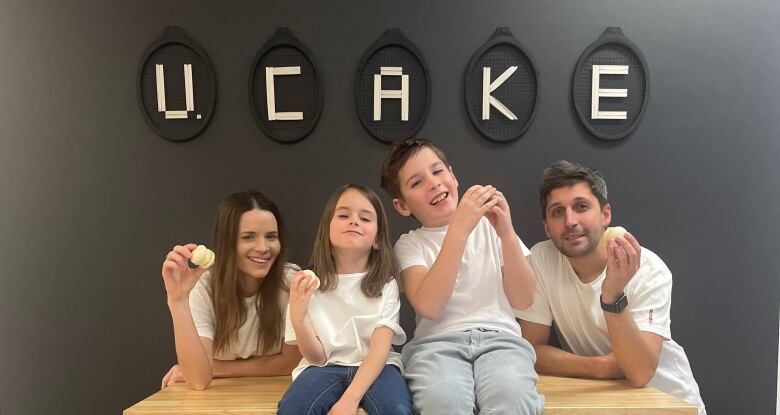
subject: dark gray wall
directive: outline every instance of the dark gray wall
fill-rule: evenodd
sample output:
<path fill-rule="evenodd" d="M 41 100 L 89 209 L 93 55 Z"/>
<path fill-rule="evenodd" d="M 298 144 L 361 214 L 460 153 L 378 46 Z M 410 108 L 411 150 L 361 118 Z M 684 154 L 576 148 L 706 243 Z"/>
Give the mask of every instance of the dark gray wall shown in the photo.
<path fill-rule="evenodd" d="M 359 181 L 378 187 L 377 168 L 389 147 L 372 139 L 360 126 L 354 107 L 352 85 L 357 62 L 368 46 L 388 27 L 400 27 L 421 50 L 431 69 L 432 95 L 430 115 L 420 134 L 437 140 L 448 153 L 463 188 L 476 183 L 492 183 L 508 194 L 517 231 L 529 245 L 544 239 L 535 192 L 542 168 L 561 157 L 600 168 L 608 179 L 616 223 L 626 226 L 666 261 L 676 277 L 672 312 L 674 338 L 686 348 L 710 414 L 769 413 L 774 408 L 777 352 L 780 186 L 780 82 L 780 6 L 774 1 L 755 1 L 744 7 L 732 1 L 575 2 L 547 1 L 247 2 L 238 6 L 209 1 L 0 1 L 0 257 L 0 410 L 1 414 L 116 413 L 153 393 L 175 357 L 160 268 L 164 253 L 178 241 L 209 241 L 215 207 L 226 194 L 254 186 L 276 199 L 290 223 L 293 260 L 305 263 L 322 205 L 336 185 Z M 136 102 L 136 71 L 142 53 L 167 25 L 181 25 L 210 54 L 218 77 L 217 111 L 207 131 L 189 143 L 172 143 L 155 136 L 144 122 Z M 593 139 L 579 124 L 570 104 L 570 77 L 579 55 L 608 26 L 620 26 L 646 55 L 651 82 L 649 107 L 639 128 L 625 140 L 610 144 Z M 463 107 L 462 80 L 469 58 L 498 26 L 509 26 L 533 56 L 540 76 L 540 105 L 533 126 L 518 142 L 497 146 L 478 136 Z M 288 26 L 315 53 L 325 91 L 325 106 L 318 126 L 304 142 L 281 146 L 262 135 L 250 114 L 247 79 L 254 54 L 279 26 Z M 413 226 L 393 216 L 393 238 Z"/>

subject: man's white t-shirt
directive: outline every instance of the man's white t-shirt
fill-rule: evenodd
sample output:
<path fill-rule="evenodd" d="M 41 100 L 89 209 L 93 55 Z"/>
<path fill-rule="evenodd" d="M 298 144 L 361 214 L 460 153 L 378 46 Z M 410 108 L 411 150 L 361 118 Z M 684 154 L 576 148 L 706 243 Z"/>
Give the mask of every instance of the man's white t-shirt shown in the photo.
<path fill-rule="evenodd" d="M 394 333 L 392 344 L 403 344 L 406 339 L 405 333 L 398 323 L 400 306 L 398 285 L 394 279 L 384 285 L 381 297 L 368 297 L 361 291 L 360 284 L 366 273 L 339 274 L 337 287 L 330 291 L 315 291 L 310 300 L 306 323 L 311 325 L 321 342 L 326 356 L 325 365 L 359 366 L 368 353 L 372 334 L 377 327 L 389 327 Z M 297 338 L 290 319 L 288 304 L 286 322 L 285 343 L 297 346 Z M 294 380 L 302 371 L 310 366 L 315 366 L 304 358 L 291 373 Z M 400 355 L 392 350 L 388 353 L 387 363 L 402 368 Z"/>
<path fill-rule="evenodd" d="M 245 323 L 239 327 L 235 341 L 219 353 L 215 351 L 213 358 L 219 360 L 228 360 L 245 359 L 260 355 L 261 346 L 258 342 L 259 321 L 255 306 L 256 296 L 244 298 L 247 313 Z M 213 340 L 216 332 L 216 319 L 211 298 L 209 286 L 212 277 L 210 271 L 206 271 L 201 277 L 189 295 L 189 303 L 194 323 L 199 336 Z M 284 289 L 279 292 L 280 310 L 283 316 L 288 303 L 288 292 Z M 298 268 L 295 264 L 285 264 L 285 285 L 289 287 L 290 278 Z M 266 355 L 278 354 L 281 350 L 282 338 L 267 351 Z"/>
<path fill-rule="evenodd" d="M 502 270 L 503 262 L 500 239 L 487 219 L 483 217 L 468 237 L 452 296 L 437 320 L 430 320 L 417 316 L 414 338 L 419 339 L 429 336 L 443 333 L 461 331 L 478 327 L 495 330 L 520 336 L 520 327 L 514 317 L 513 310 L 504 291 Z M 401 236 L 394 247 L 396 257 L 402 270 L 415 266 L 423 266 L 430 270 L 441 249 L 448 226 L 434 228 L 421 227 Z M 528 255 L 529 251 L 520 240 L 523 255 Z"/>
<path fill-rule="evenodd" d="M 554 321 L 564 349 L 577 355 L 590 356 L 604 355 L 612 352 L 603 311 L 600 306 L 601 285 L 606 275 L 606 269 L 592 283 L 582 283 L 576 274 L 566 256 L 560 253 L 550 239 L 537 244 L 531 250 L 530 262 L 537 275 L 537 288 L 533 305 L 528 309 L 516 312 L 517 317 L 523 320 L 548 326 Z M 670 319 L 672 276 L 670 271 L 658 256 L 646 248 L 641 248 L 640 268 L 624 289 L 628 302 L 627 312 L 631 314 L 639 330 L 654 333 L 664 338 L 656 373 L 648 385 L 698 406 L 700 415 L 706 414 L 699 390 L 683 348 L 671 338 Z"/>

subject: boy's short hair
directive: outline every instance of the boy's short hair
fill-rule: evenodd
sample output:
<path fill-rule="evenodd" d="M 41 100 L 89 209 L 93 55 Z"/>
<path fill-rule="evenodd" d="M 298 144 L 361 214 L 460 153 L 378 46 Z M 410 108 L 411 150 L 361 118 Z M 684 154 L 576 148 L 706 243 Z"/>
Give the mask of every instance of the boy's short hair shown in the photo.
<path fill-rule="evenodd" d="M 389 194 L 392 198 L 402 199 L 400 188 L 399 171 L 409 159 L 423 149 L 428 148 L 448 167 L 450 166 L 443 151 L 436 146 L 432 141 L 422 138 L 412 138 L 398 142 L 392 149 L 384 161 L 380 172 L 381 180 L 380 184 L 383 190 Z"/>
<path fill-rule="evenodd" d="M 549 198 L 552 191 L 559 188 L 572 186 L 578 183 L 583 182 L 588 183 L 592 192 L 599 202 L 601 208 L 608 204 L 606 183 L 601 173 L 597 170 L 591 169 L 576 163 L 562 160 L 553 163 L 544 170 L 542 181 L 539 188 L 539 192 L 541 207 L 542 219 L 546 219 L 546 212 L 549 202 Z"/>

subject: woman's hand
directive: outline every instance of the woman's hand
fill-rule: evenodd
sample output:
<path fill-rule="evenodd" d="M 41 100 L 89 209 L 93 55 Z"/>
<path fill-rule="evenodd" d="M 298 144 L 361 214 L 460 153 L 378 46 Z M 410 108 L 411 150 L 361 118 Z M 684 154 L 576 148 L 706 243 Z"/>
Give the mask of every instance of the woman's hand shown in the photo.
<path fill-rule="evenodd" d="M 178 364 L 176 364 L 170 369 L 162 379 L 161 388 L 162 389 L 174 383 L 185 382 L 184 376 Z"/>
<path fill-rule="evenodd" d="M 190 291 L 193 289 L 198 280 L 205 271 L 205 269 L 199 267 L 194 269 L 189 268 L 187 262 L 192 256 L 192 252 L 198 245 L 191 243 L 183 246 L 177 245 L 168 253 L 162 267 L 162 274 L 167 294 L 169 304 L 184 301 L 188 301 Z"/>

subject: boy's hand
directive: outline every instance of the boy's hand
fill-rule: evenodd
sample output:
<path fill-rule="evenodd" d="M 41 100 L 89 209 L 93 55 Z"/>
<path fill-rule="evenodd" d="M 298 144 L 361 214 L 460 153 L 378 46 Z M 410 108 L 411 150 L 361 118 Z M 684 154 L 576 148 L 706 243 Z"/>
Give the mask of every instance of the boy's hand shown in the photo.
<path fill-rule="evenodd" d="M 308 311 L 309 303 L 312 295 L 316 290 L 313 283 L 311 285 L 310 277 L 302 271 L 297 272 L 292 281 L 290 291 L 290 317 L 292 322 L 298 324 L 302 324 Z"/>
<path fill-rule="evenodd" d="M 515 238 L 515 233 L 512 222 L 511 215 L 508 203 L 504 195 L 500 191 L 496 190 L 493 198 L 497 201 L 496 205 L 486 212 L 485 216 L 486 216 L 496 231 L 498 236 L 502 239 L 509 237 L 510 238 Z"/>
<path fill-rule="evenodd" d="M 474 185 L 467 190 L 462 197 L 459 204 L 452 217 L 450 224 L 450 228 L 460 229 L 469 235 L 481 218 L 490 210 L 498 204 L 498 200 L 495 198 L 496 190 L 493 186 L 489 186 Z"/>

